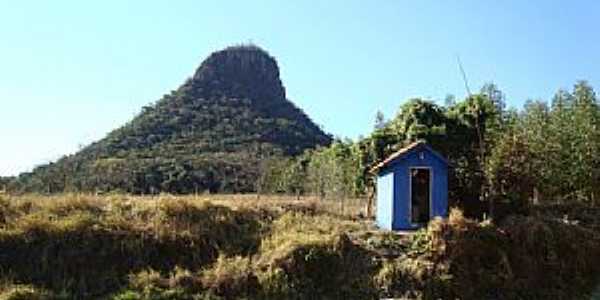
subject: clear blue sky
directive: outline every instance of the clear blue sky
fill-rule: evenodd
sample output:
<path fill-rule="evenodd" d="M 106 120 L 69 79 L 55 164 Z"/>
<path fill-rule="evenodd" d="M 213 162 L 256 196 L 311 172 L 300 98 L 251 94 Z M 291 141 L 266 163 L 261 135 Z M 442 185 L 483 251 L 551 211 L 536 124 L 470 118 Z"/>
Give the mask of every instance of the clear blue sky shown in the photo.
<path fill-rule="evenodd" d="M 395 115 L 400 104 L 409 97 L 423 97 L 442 102 L 447 93 L 463 98 L 465 91 L 454 56 L 460 53 L 472 89 L 477 89 L 485 82 L 494 80 L 507 95 L 510 106 L 520 107 L 527 98 L 549 99 L 558 88 L 570 88 L 577 79 L 588 79 L 593 86 L 600 87 L 600 1 L 406 1 L 113 1 L 11 1 L 0 5 L 0 175 L 13 175 L 77 150 L 80 145 L 88 144 L 129 120 L 144 106 L 179 86 L 210 53 L 230 45 L 251 41 L 264 48 L 277 58 L 288 97 L 305 111 L 328 132 L 338 136 L 354 138 L 371 130 L 376 111 L 381 109 L 388 118 Z"/>

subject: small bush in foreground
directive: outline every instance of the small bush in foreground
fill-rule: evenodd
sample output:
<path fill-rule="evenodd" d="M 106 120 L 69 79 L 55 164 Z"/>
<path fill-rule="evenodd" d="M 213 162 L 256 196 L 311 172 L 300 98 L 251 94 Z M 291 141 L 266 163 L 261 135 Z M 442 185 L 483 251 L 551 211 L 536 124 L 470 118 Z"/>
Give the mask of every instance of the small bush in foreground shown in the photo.
<path fill-rule="evenodd" d="M 227 258 L 221 256 L 212 267 L 202 272 L 201 277 L 202 286 L 207 290 L 210 295 L 216 295 L 225 299 L 236 299 L 249 297 L 259 295 L 261 291 L 261 287 L 257 277 L 248 258 L 237 257 Z"/>
<path fill-rule="evenodd" d="M 464 218 L 459 211 L 453 210 L 448 220 L 435 220 L 430 223 L 428 228 L 413 235 L 411 249 L 407 254 L 396 259 L 385 261 L 374 279 L 382 297 L 400 297 L 420 299 L 568 299 L 585 297 L 593 288 L 600 276 L 600 233 L 553 219 L 548 219 L 518 216 L 509 217 L 499 227 L 489 223 L 480 223 Z"/>
<path fill-rule="evenodd" d="M 261 255 L 258 265 L 259 278 L 265 292 L 264 298 L 273 299 L 310 299 L 314 298 L 337 299 L 368 299 L 375 297 L 375 291 L 372 282 L 372 277 L 376 267 L 370 254 L 365 250 L 353 243 L 343 231 L 344 225 L 327 217 L 311 217 L 295 214 L 286 214 L 273 223 L 271 235 L 262 242 Z"/>

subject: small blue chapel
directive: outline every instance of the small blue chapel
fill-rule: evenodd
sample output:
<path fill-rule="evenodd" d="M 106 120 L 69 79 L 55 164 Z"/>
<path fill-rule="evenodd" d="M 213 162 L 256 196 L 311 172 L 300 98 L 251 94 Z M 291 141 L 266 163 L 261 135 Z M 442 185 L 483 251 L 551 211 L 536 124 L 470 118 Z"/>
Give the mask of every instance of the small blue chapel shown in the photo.
<path fill-rule="evenodd" d="M 376 204 L 376 223 L 381 228 L 391 230 L 405 230 L 416 229 L 427 224 L 433 217 L 447 217 L 448 211 L 448 161 L 440 154 L 435 151 L 425 142 L 419 141 L 402 148 L 374 167 L 373 171 L 377 176 L 376 189 L 377 193 Z"/>

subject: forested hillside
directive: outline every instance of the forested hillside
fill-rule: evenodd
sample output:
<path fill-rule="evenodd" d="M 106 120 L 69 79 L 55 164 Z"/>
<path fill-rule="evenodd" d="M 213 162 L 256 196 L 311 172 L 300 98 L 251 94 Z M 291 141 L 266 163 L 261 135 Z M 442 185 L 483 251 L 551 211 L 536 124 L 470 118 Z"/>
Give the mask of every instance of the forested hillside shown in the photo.
<path fill-rule="evenodd" d="M 254 190 L 262 159 L 275 155 L 283 157 L 299 154 L 318 145 L 328 145 L 332 139 L 308 118 L 303 111 L 287 100 L 285 90 L 279 78 L 279 70 L 275 59 L 263 50 L 254 46 L 237 46 L 213 53 L 202 63 L 193 76 L 176 90 L 162 97 L 159 101 L 143 108 L 140 114 L 124 126 L 113 131 L 103 139 L 90 145 L 74 155 L 64 157 L 56 162 L 36 168 L 32 173 L 22 174 L 11 188 L 16 191 L 26 192 L 101 191 L 120 191 L 134 193 L 190 193 L 207 191 L 216 192 L 245 192 Z"/>

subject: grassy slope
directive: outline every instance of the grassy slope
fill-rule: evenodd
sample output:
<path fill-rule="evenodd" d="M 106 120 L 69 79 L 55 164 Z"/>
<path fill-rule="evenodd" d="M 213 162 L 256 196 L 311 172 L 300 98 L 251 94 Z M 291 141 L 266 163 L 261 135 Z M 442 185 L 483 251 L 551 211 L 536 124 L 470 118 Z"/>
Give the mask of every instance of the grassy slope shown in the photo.
<path fill-rule="evenodd" d="M 141 198 L 120 195 L 100 197 L 66 195 L 49 198 L 30 196 L 0 199 L 0 299 L 69 299 L 74 298 L 153 299 L 375 299 L 379 297 L 489 299 L 534 299 L 538 298 L 571 299 L 590 292 L 600 270 L 600 243 L 598 233 L 587 224 L 571 225 L 552 220 L 544 216 L 508 218 L 501 227 L 475 223 L 454 212 L 449 221 L 433 221 L 429 228 L 408 238 L 371 229 L 368 222 L 352 219 L 359 209 L 356 205 L 346 205 L 347 215 L 339 215 L 338 205 L 271 197 L 258 200 L 251 196 L 172 197 Z"/>

